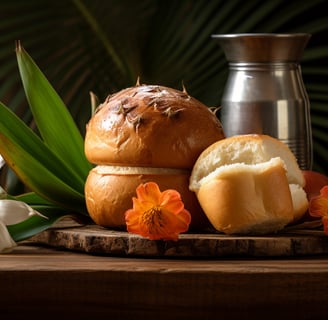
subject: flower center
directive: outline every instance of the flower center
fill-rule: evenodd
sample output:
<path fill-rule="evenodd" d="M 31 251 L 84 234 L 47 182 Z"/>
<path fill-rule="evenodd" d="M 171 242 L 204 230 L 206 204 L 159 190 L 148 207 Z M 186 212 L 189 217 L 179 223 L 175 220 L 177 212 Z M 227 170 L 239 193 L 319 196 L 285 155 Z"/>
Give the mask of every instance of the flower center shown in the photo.
<path fill-rule="evenodd" d="M 147 211 L 144 212 L 142 216 L 142 221 L 148 228 L 151 233 L 157 229 L 159 227 L 163 227 L 163 219 L 160 206 L 155 206 L 153 207 Z"/>

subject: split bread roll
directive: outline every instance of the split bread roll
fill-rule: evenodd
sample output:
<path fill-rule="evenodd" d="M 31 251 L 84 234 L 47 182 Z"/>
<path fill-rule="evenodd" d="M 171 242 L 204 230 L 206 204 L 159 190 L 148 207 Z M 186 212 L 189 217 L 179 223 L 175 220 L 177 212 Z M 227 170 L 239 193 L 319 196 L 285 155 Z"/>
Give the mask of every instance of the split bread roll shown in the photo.
<path fill-rule="evenodd" d="M 287 145 L 276 139 L 266 135 L 241 135 L 224 139 L 215 143 L 204 150 L 194 165 L 190 180 L 190 190 L 195 192 L 202 208 L 215 229 L 228 234 L 261 234 L 275 232 L 296 221 L 302 217 L 308 208 L 308 201 L 304 190 L 305 180 L 294 156 Z"/>

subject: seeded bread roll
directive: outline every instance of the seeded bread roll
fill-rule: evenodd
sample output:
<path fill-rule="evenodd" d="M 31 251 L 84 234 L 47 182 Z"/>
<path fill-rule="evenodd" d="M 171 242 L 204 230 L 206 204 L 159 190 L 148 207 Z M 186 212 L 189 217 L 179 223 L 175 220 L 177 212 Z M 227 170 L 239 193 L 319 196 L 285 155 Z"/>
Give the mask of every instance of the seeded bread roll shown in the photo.
<path fill-rule="evenodd" d="M 90 215 L 94 222 L 105 227 L 124 229 L 125 225 L 124 215 L 126 210 L 132 207 L 132 196 L 136 196 L 136 187 L 141 183 L 152 181 L 157 182 L 162 192 L 166 189 L 175 189 L 180 192 L 186 209 L 190 211 L 192 217 L 190 229 L 201 229 L 209 225 L 208 219 L 202 210 L 194 193 L 189 190 L 189 178 L 194 164 L 201 152 L 211 144 L 224 138 L 222 127 L 217 117 L 212 113 L 208 107 L 184 92 L 166 87 L 154 85 L 141 85 L 125 89 L 107 98 L 104 103 L 100 105 L 86 127 L 85 146 L 85 153 L 88 160 L 97 165 L 89 174 L 85 187 L 86 204 Z"/>

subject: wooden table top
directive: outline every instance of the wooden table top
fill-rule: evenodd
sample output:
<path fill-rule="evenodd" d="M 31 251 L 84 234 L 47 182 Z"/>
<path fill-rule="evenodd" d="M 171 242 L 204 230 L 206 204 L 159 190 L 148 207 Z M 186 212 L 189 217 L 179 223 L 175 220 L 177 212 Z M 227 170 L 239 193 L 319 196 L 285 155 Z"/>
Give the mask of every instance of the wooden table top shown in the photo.
<path fill-rule="evenodd" d="M 100 318 L 117 319 L 241 319 L 328 319 L 328 256 L 311 256 L 293 258 L 207 259 L 177 259 L 137 258 L 106 256 L 99 256 L 35 245 L 27 242 L 17 247 L 12 253 L 0 255 L 0 309 L 1 319 L 22 319 L 29 315 L 35 319 L 46 319 L 45 314 L 66 319 L 96 319 Z"/>
<path fill-rule="evenodd" d="M 40 246 L 27 242 L 18 246 L 10 253 L 0 255 L 0 273 L 19 271 L 29 272 L 74 271 L 89 272 L 93 271 L 97 272 L 101 271 L 108 272 L 114 271 L 131 272 L 164 272 L 203 273 L 228 273 L 232 274 L 255 273 L 260 271 L 264 274 L 278 273 L 279 274 L 315 274 L 328 275 L 328 256 L 310 256 L 294 258 L 254 259 L 250 258 L 228 259 L 198 259 L 136 258 L 92 255 L 53 248 L 46 246 Z"/>

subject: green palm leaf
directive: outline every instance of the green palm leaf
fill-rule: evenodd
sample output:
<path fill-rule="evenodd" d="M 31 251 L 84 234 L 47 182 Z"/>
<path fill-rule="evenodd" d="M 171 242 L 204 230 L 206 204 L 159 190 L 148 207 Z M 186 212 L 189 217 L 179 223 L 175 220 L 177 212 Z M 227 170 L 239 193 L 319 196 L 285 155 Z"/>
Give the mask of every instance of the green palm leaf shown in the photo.
<path fill-rule="evenodd" d="M 27 167 L 23 160 L 19 158 L 19 155 L 15 155 L 16 149 L 22 149 L 38 162 L 41 164 L 68 185 L 83 194 L 84 182 L 83 176 L 79 176 L 73 171 L 68 168 L 65 161 L 63 161 L 47 146 L 43 142 L 23 121 L 4 105 L 0 102 L 0 136 L 2 136 L 0 143 L 1 144 L 0 151 L 3 157 L 7 158 L 14 170 L 20 167 Z M 40 177 L 39 173 L 31 170 L 26 170 L 25 175 L 30 175 L 43 180 L 42 176 Z M 37 186 L 27 184 L 32 189 L 36 188 Z M 17 161 L 12 161 L 14 156 Z"/>
<path fill-rule="evenodd" d="M 72 172 L 76 173 L 76 177 L 81 177 L 84 181 L 91 167 L 85 158 L 83 146 L 83 139 L 74 121 L 62 100 L 39 69 L 31 58 L 18 43 L 17 50 L 17 57 L 19 68 L 25 91 L 33 115 L 44 142 L 70 169 Z"/>
<path fill-rule="evenodd" d="M 15 144 L 4 135 L 0 134 L 0 151 L 6 161 L 25 184 L 38 194 L 53 203 L 73 211 L 81 212 L 85 212 L 84 199 L 84 194 L 77 191 L 65 183 L 52 172 L 48 168 L 46 164 L 44 165 L 38 161 L 38 159 L 24 148 L 17 144 Z"/>
<path fill-rule="evenodd" d="M 65 105 L 30 56 L 18 44 L 17 51 L 17 59 L 26 95 L 43 140 L 38 136 L 18 117 L 4 105 L 0 102 L 0 153 L 5 160 L 25 185 L 35 192 L 21 197 L 21 201 L 28 203 L 36 210 L 43 213 L 46 217 L 34 216 L 15 225 L 7 226 L 14 241 L 20 241 L 30 237 L 48 228 L 61 218 L 75 212 L 87 215 L 84 198 L 84 183 L 91 166 L 85 158 L 83 148 L 83 139 Z M 9 194 L 8 198 L 16 199 Z"/>
<path fill-rule="evenodd" d="M 83 146 L 83 139 L 75 123 L 61 99 L 29 55 L 18 44 L 17 51 L 18 64 L 26 94 L 39 130 L 43 139 L 43 141 L 20 119 L 4 105 L 0 102 L 0 153 L 24 184 L 42 197 L 57 205 L 70 210 L 86 214 L 84 198 L 84 186 L 85 180 L 91 167 L 90 163 L 85 158 Z"/>

